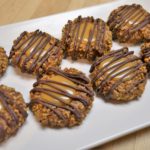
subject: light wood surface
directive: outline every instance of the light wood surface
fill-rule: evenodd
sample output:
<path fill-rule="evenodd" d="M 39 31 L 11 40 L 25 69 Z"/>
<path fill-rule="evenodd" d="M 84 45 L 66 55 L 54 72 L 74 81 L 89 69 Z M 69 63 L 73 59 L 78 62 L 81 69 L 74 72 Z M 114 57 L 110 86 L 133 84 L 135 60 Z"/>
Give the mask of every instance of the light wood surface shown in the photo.
<path fill-rule="evenodd" d="M 94 5 L 109 2 L 113 0 L 0 0 L 0 25 L 2 25 L 21 21 L 44 16 L 60 12 L 63 12 L 80 8 Z M 150 128 L 147 128 L 132 134 L 126 136 L 101 146 L 99 146 L 93 149 L 94 150 L 150 150 Z M 149 115 L 150 115 L 150 114 L 146 114 Z"/>

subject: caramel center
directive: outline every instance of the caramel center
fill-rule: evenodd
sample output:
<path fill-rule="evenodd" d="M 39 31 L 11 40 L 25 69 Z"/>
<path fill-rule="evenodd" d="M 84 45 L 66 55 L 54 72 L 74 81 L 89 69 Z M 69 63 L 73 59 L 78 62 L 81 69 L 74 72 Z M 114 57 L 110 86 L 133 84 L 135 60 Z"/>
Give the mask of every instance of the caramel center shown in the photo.
<path fill-rule="evenodd" d="M 128 58 L 122 58 L 115 61 L 110 64 L 110 60 L 111 62 L 114 58 L 115 57 L 111 57 L 104 60 L 104 61 L 100 63 L 99 68 L 100 69 L 104 68 L 106 67 L 104 66 L 109 65 L 105 68 L 109 70 L 105 71 L 107 72 L 104 72 L 110 76 L 111 76 L 117 75 L 115 76 L 115 79 L 119 79 L 123 77 L 128 71 L 129 73 L 129 70 L 125 70 L 130 68 L 134 66 L 135 66 L 135 62 L 128 62 L 124 64 L 120 65 L 122 63 L 128 60 L 126 59 Z M 129 75 L 124 78 L 128 78 L 131 74 L 129 74 Z M 118 67 L 118 68 L 116 71 L 115 69 Z M 119 73 L 120 74 L 116 75 L 117 73 Z M 120 67 L 117 66 L 121 65 L 120 66 Z M 108 69 L 109 67 L 111 69 Z M 123 72 L 121 73 L 118 72 Z M 113 67 L 114 66 L 116 67 Z"/>
<path fill-rule="evenodd" d="M 129 24 L 132 24 L 130 25 L 134 24 L 138 24 L 145 18 L 146 14 L 144 10 L 140 8 L 138 9 L 131 15 L 129 19 L 125 20 L 129 22 Z"/>
<path fill-rule="evenodd" d="M 53 92 L 49 91 L 50 94 L 56 97 L 56 98 L 53 97 L 47 94 L 43 93 L 41 93 L 41 97 L 45 100 L 53 103 L 58 105 L 62 105 L 62 101 L 61 103 L 57 98 L 61 99 L 67 103 L 70 103 L 71 99 L 72 98 L 70 98 L 65 94 L 68 93 L 72 95 L 75 95 L 75 90 L 72 88 L 64 85 L 58 84 L 61 83 L 75 87 L 76 87 L 76 84 L 75 84 L 71 81 L 68 79 L 64 77 L 59 75 L 54 75 L 56 76 L 52 76 L 50 79 L 59 83 L 51 83 L 49 84 L 53 85 L 51 86 L 43 84 L 40 85 L 40 87 L 51 90 L 55 90 L 57 92 Z M 64 94 L 56 93 L 58 92 L 62 92 Z M 51 87 L 53 86 L 56 87 L 57 88 Z M 58 88 L 60 89 L 57 89 Z M 62 90 L 64 91 L 61 91 Z"/>
<path fill-rule="evenodd" d="M 78 40 L 82 40 L 81 39 L 83 40 L 81 41 L 88 42 L 89 38 L 89 36 L 91 36 L 92 31 L 93 33 L 94 23 L 84 21 L 83 20 L 80 24 L 78 36 Z M 93 35 L 93 36 L 91 40 L 91 41 L 95 41 L 96 40 L 96 36 L 95 31 Z M 76 36 L 78 28 L 77 30 L 76 28 L 75 35 Z M 85 25 L 86 23 L 86 27 Z"/>
<path fill-rule="evenodd" d="M 26 56 L 30 56 L 31 52 L 38 46 L 40 46 L 38 45 L 44 41 L 46 37 L 44 39 L 43 36 L 42 36 L 40 37 L 36 40 L 36 41 L 26 52 Z M 49 48 L 49 44 L 48 44 L 43 48 L 42 49 L 43 52 L 47 50 Z M 38 50 L 36 54 L 35 52 L 34 58 L 36 58 L 38 54 Z M 41 50 L 40 48 L 39 50 Z M 42 41 L 41 42 L 41 40 L 42 40 Z M 24 46 L 24 48 L 25 48 L 25 47 Z M 42 55 L 42 54 L 41 53 L 41 55 Z"/>
<path fill-rule="evenodd" d="M 2 110 L 4 108 L 2 103 L 1 102 L 0 100 L 0 110 Z"/>
<path fill-rule="evenodd" d="M 34 59 L 38 58 L 39 56 L 39 58 L 43 57 L 43 56 L 47 51 L 50 47 L 51 46 L 48 42 L 46 45 L 42 44 L 46 41 L 47 37 L 43 35 L 42 35 L 38 37 L 38 35 L 35 36 L 26 42 L 20 47 L 20 51 L 24 51 L 22 50 L 27 49 L 25 53 L 26 57 L 23 57 L 20 61 L 20 65 L 19 63 L 20 67 L 25 59 L 26 58 L 30 56 L 33 51 L 34 51 L 33 58 Z M 24 40 L 20 41 L 23 42 L 24 42 Z M 32 45 L 30 42 L 32 41 Z M 33 40 L 33 39 L 34 37 L 34 41 L 31 40 Z M 44 45 L 44 47 L 41 46 Z M 42 49 L 42 53 L 41 51 Z"/>

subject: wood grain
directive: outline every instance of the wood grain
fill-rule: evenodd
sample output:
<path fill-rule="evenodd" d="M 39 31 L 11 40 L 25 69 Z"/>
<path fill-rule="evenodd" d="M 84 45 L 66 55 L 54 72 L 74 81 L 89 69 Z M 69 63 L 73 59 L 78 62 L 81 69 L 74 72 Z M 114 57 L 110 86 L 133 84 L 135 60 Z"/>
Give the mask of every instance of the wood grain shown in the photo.
<path fill-rule="evenodd" d="M 0 25 L 2 25 L 21 21 L 30 19 L 44 16 L 60 12 L 63 12 L 80 8 L 108 2 L 113 1 L 111 0 L 0 0 Z M 126 136 L 119 139 L 98 147 L 97 147 L 92 150 L 150 150 L 150 128 L 147 128 L 132 134 Z"/>

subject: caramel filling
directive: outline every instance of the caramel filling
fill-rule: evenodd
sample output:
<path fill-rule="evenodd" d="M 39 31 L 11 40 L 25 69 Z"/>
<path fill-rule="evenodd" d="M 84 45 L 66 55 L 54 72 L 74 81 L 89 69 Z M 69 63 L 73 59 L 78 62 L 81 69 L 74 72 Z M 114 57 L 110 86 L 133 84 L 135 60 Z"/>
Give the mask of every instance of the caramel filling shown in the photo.
<path fill-rule="evenodd" d="M 76 83 L 75 85 L 73 82 L 66 78 L 59 75 L 54 75 L 56 76 L 53 76 L 50 78 L 51 80 L 59 82 L 57 83 L 50 83 L 51 85 L 57 87 L 55 88 L 48 85 L 42 84 L 39 85 L 41 89 L 42 88 L 51 90 L 55 90 L 57 92 L 55 93 L 56 92 L 47 91 L 52 95 L 56 97 L 56 98 L 53 97 L 47 94 L 43 93 L 40 94 L 41 98 L 42 98 L 47 101 L 53 103 L 57 105 L 61 105 L 64 104 L 57 99 L 57 98 L 61 99 L 67 103 L 70 103 L 71 99 L 72 98 L 70 98 L 64 93 L 68 93 L 72 95 L 75 95 L 75 91 L 74 89 L 64 85 L 60 85 L 60 84 L 59 83 L 64 83 L 65 84 L 76 87 Z M 58 92 L 62 92 L 64 94 L 57 93 Z M 57 89 L 58 88 L 60 89 Z M 62 90 L 64 91 L 61 91 Z"/>
<path fill-rule="evenodd" d="M 109 70 L 106 71 L 105 73 L 109 75 L 110 77 L 115 76 L 115 79 L 119 79 L 121 78 L 131 70 L 129 68 L 130 68 L 136 65 L 134 61 L 132 62 L 128 62 L 124 64 L 121 65 L 121 63 L 125 62 L 126 60 L 127 62 L 127 58 L 122 58 L 117 60 L 110 64 L 110 61 L 112 61 L 114 57 L 111 57 L 104 60 L 104 61 L 100 63 L 99 68 L 100 69 L 104 68 L 106 67 L 104 66 L 109 65 L 105 68 Z M 132 75 L 130 74 L 124 78 L 126 78 L 126 79 L 130 77 Z M 118 67 L 118 68 L 116 71 L 115 69 Z M 109 67 L 111 69 L 108 69 Z M 126 70 L 127 69 L 129 69 L 130 70 Z M 123 73 L 119 73 L 119 72 L 121 72 Z M 118 73 L 120 74 L 116 75 Z M 119 66 L 120 64 L 120 68 Z M 116 67 L 113 67 L 114 66 Z"/>
<path fill-rule="evenodd" d="M 51 46 L 48 42 L 43 48 L 40 48 L 46 40 L 47 37 L 45 35 L 45 37 L 42 35 L 40 36 L 36 39 L 35 40 L 30 46 L 30 43 L 32 39 L 32 38 L 23 44 L 20 48 L 21 52 L 22 50 L 27 48 L 27 51 L 25 53 L 26 57 L 24 57 L 24 58 L 20 60 L 20 64 L 19 65 L 21 66 L 25 58 L 30 56 L 33 51 L 34 50 L 35 51 L 36 48 L 36 52 L 34 52 L 34 53 L 33 58 L 34 59 L 36 59 L 38 56 L 39 58 L 43 57 L 43 56 Z M 36 37 L 37 36 L 33 37 L 36 38 Z M 21 41 L 24 42 L 24 40 Z M 42 54 L 41 52 L 42 49 Z M 40 52 L 40 56 L 39 54 Z"/>
<path fill-rule="evenodd" d="M 4 108 L 2 103 L 1 102 L 0 100 L 0 110 L 2 110 Z"/>
<path fill-rule="evenodd" d="M 83 20 L 80 24 L 78 36 L 78 40 L 82 40 L 81 39 L 83 40 L 81 41 L 88 42 L 89 38 L 89 36 L 91 36 L 92 31 L 93 33 L 94 23 L 84 21 Z M 91 40 L 92 41 L 96 41 L 96 34 L 95 31 Z M 77 30 L 76 28 L 75 35 L 76 36 L 78 28 Z M 87 24 L 85 27 L 86 22 Z"/>
<path fill-rule="evenodd" d="M 134 24 L 135 24 L 135 25 L 140 23 L 146 16 L 146 14 L 144 10 L 140 8 L 138 9 L 132 14 L 130 18 L 125 21 L 129 21 L 129 24 L 132 24 L 130 25 Z"/>

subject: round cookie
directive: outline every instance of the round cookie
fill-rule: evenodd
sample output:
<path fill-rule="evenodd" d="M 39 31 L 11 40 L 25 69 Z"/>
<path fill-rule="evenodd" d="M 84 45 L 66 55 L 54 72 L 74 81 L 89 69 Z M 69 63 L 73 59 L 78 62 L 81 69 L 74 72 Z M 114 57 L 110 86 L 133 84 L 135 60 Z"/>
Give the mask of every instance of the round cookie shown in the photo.
<path fill-rule="evenodd" d="M 1 46 L 0 48 L 0 76 L 2 76 L 5 72 L 8 66 L 8 58 L 5 51 Z"/>
<path fill-rule="evenodd" d="M 41 74 L 46 71 L 49 67 L 54 66 L 58 66 L 61 62 L 63 55 L 62 51 L 63 52 L 59 46 L 59 41 L 47 33 L 37 30 L 33 32 L 23 32 L 14 42 L 14 44 L 11 50 L 10 55 L 11 63 L 13 66 L 17 66 L 23 72 L 25 72 L 31 74 Z"/>
<path fill-rule="evenodd" d="M 144 40 L 149 40 L 150 38 L 150 15 L 141 5 L 137 4 L 133 4 L 131 5 L 125 5 L 121 6 L 113 11 L 112 12 L 109 17 L 107 24 L 108 24 L 113 35 L 113 39 L 117 39 L 120 41 L 118 42 L 127 43 L 133 44 L 138 43 Z"/>
<path fill-rule="evenodd" d="M 147 70 L 145 64 L 136 56 L 135 56 L 133 51 L 128 51 L 128 48 L 124 47 L 122 49 L 110 52 L 109 54 L 105 55 L 94 62 L 90 69 L 92 81 L 95 90 L 97 94 L 103 96 L 106 100 L 114 102 L 128 101 L 132 100 L 141 96 L 144 90 L 147 79 Z"/>
<path fill-rule="evenodd" d="M 62 44 L 65 55 L 65 57 L 71 57 L 73 61 L 74 60 L 81 59 L 86 59 L 90 61 L 94 60 L 96 56 L 102 56 L 102 55 L 110 50 L 112 45 L 112 36 L 108 26 L 106 24 L 103 20 L 99 19 L 95 19 L 92 17 L 88 17 L 82 18 L 80 15 L 79 17 L 73 20 L 72 22 L 70 19 L 63 29 L 62 40 Z"/>
<path fill-rule="evenodd" d="M 31 101 L 29 105 L 32 111 L 37 119 L 43 126 L 47 126 L 56 128 L 67 127 L 72 127 L 76 125 L 79 125 L 86 116 L 89 110 L 91 109 L 93 100 L 93 92 L 92 87 L 87 77 L 81 72 L 73 68 L 61 70 L 53 67 L 48 70 L 46 74 L 45 74 L 35 83 L 33 88 L 30 93 L 31 99 Z"/>
<path fill-rule="evenodd" d="M 142 59 L 146 64 L 146 65 L 150 76 L 150 42 L 146 42 L 142 44 L 141 47 L 141 53 Z"/>
<path fill-rule="evenodd" d="M 16 91 L 15 90 L 15 89 L 8 87 L 4 85 L 0 85 L 0 143 L 7 139 L 11 136 L 15 134 L 19 128 L 23 125 L 26 119 L 27 115 L 27 110 L 26 105 L 23 99 L 22 94 Z"/>

